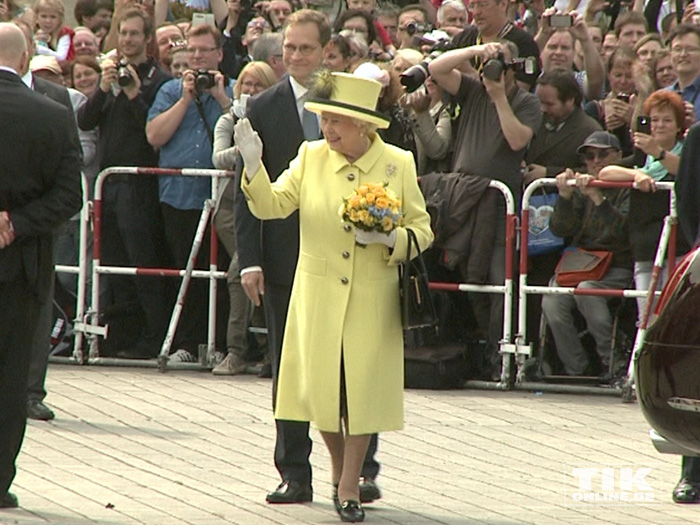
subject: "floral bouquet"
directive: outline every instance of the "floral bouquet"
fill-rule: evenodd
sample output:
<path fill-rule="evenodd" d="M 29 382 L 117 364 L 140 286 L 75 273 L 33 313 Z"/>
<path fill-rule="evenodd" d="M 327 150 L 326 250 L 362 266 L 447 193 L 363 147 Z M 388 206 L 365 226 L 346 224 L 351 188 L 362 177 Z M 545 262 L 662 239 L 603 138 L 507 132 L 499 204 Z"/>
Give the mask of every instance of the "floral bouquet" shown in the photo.
<path fill-rule="evenodd" d="M 387 188 L 388 182 L 382 184 L 372 183 L 363 184 L 349 196 L 344 198 L 339 210 L 339 214 L 343 221 L 347 222 L 364 231 L 371 232 L 389 233 L 402 223 L 403 217 L 401 210 L 401 201 L 397 198 L 395 193 Z"/>

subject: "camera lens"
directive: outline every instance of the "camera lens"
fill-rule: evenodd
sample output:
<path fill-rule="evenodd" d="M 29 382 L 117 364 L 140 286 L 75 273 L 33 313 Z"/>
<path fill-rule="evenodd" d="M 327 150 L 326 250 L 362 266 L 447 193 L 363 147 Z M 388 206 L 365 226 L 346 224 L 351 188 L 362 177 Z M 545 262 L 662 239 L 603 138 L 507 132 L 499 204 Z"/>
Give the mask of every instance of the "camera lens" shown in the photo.
<path fill-rule="evenodd" d="M 491 59 L 485 63 L 482 72 L 483 76 L 488 79 L 494 81 L 498 81 L 501 77 L 503 73 L 505 68 L 505 64 L 501 60 L 497 59 Z"/>
<path fill-rule="evenodd" d="M 215 84 L 214 76 L 207 71 L 203 71 L 198 72 L 195 78 L 195 88 L 199 91 L 205 91 L 211 89 Z"/>
<path fill-rule="evenodd" d="M 122 87 L 126 87 L 132 84 L 134 80 L 132 75 L 125 65 L 120 65 L 118 69 L 118 84 Z"/>

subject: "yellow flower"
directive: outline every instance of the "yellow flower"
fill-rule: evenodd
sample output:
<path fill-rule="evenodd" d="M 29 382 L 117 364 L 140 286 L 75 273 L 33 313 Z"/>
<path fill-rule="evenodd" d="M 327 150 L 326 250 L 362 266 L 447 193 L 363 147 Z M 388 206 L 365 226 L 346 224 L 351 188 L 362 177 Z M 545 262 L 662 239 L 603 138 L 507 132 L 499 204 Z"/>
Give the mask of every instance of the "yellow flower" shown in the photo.
<path fill-rule="evenodd" d="M 351 211 L 350 209 L 348 216 L 351 222 L 358 222 L 359 220 L 359 212 L 353 209 Z"/>
<path fill-rule="evenodd" d="M 389 207 L 389 199 L 385 197 L 378 197 L 376 200 L 376 207 L 380 209 L 384 209 Z"/>
<path fill-rule="evenodd" d="M 375 195 L 372 193 L 367 193 L 365 197 L 366 201 L 369 205 L 373 204 L 375 201 Z"/>
<path fill-rule="evenodd" d="M 363 223 L 368 224 L 368 221 L 371 224 L 372 219 L 367 210 L 359 210 L 356 214 L 357 219 L 352 221 L 356 222 L 358 221 Z"/>
<path fill-rule="evenodd" d="M 369 191 L 369 185 L 362 185 L 364 186 L 360 186 L 357 191 L 357 194 L 363 196 Z"/>
<path fill-rule="evenodd" d="M 359 196 L 355 195 L 351 196 L 348 202 L 349 206 L 354 209 L 359 209 L 361 205 L 361 200 Z"/>
<path fill-rule="evenodd" d="M 391 217 L 384 217 L 382 220 L 382 227 L 385 232 L 388 232 L 394 229 L 394 225 L 393 221 Z"/>

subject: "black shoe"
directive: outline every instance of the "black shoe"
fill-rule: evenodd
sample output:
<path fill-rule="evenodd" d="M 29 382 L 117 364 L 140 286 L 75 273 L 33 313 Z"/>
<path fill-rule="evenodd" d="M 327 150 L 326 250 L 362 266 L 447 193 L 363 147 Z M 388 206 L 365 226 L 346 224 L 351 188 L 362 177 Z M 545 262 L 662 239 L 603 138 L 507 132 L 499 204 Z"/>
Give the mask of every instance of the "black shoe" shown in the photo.
<path fill-rule="evenodd" d="M 285 504 L 311 502 L 313 497 L 312 487 L 309 485 L 303 485 L 299 482 L 295 481 L 284 481 L 272 492 L 267 494 L 266 499 L 267 502 L 273 504 Z"/>
<path fill-rule="evenodd" d="M 258 377 L 263 378 L 271 378 L 272 376 L 272 372 L 271 365 L 270 363 L 267 363 L 263 364 L 258 374 Z"/>
<path fill-rule="evenodd" d="M 27 400 L 27 417 L 31 419 L 39 420 L 43 421 L 47 421 L 51 420 L 55 418 L 55 413 L 40 401 L 38 400 Z"/>
<path fill-rule="evenodd" d="M 360 522 L 364 521 L 365 513 L 360 503 L 354 500 L 347 500 L 342 503 L 338 512 L 339 515 L 342 522 Z"/>
<path fill-rule="evenodd" d="M 378 486 L 374 480 L 370 478 L 362 477 L 361 476 L 359 484 L 360 502 L 364 504 L 369 503 L 382 498 L 381 492 Z"/>
<path fill-rule="evenodd" d="M 13 493 L 7 492 L 0 497 L 0 508 L 16 508 L 19 506 L 18 499 Z"/>
<path fill-rule="evenodd" d="M 338 496 L 338 485 L 334 483 L 333 487 L 332 498 L 334 506 L 336 512 L 340 514 L 342 509 Z"/>
<path fill-rule="evenodd" d="M 700 484 L 691 482 L 685 478 L 681 478 L 681 479 L 673 490 L 672 498 L 675 503 L 696 503 L 700 502 Z"/>

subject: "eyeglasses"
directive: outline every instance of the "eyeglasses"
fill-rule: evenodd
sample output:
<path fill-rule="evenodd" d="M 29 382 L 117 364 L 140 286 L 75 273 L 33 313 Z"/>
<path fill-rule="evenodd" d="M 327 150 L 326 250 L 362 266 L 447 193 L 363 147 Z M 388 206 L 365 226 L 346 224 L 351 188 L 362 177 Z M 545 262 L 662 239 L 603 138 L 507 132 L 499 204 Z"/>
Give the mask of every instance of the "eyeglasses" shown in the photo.
<path fill-rule="evenodd" d="M 217 47 L 202 48 L 194 47 L 189 47 L 188 46 L 187 51 L 190 55 L 194 55 L 198 53 L 200 54 L 204 54 L 212 52 L 218 49 Z"/>
<path fill-rule="evenodd" d="M 606 149 L 599 149 L 587 150 L 582 153 L 586 161 L 592 161 L 596 159 L 605 160 L 617 150 L 610 148 Z"/>
<path fill-rule="evenodd" d="M 255 81 L 250 80 L 246 80 L 242 82 L 241 83 L 242 88 L 243 87 L 255 89 L 262 89 L 265 87 L 262 83 Z"/>
<path fill-rule="evenodd" d="M 284 52 L 291 55 L 298 51 L 301 55 L 306 56 L 310 55 L 320 47 L 316 46 L 306 45 L 296 46 L 292 44 L 284 44 L 283 47 Z"/>
<path fill-rule="evenodd" d="M 681 46 L 674 46 L 670 49 L 672 53 L 677 55 L 688 54 L 694 54 L 700 52 L 700 47 L 692 46 L 683 47 Z"/>
<path fill-rule="evenodd" d="M 270 23 L 266 22 L 252 21 L 247 24 L 248 29 L 249 28 L 266 29 L 271 29 Z"/>

